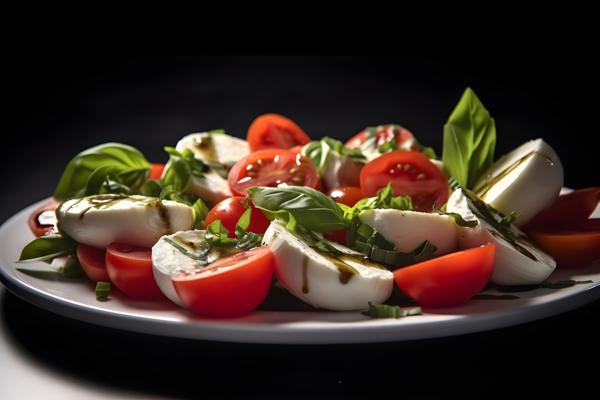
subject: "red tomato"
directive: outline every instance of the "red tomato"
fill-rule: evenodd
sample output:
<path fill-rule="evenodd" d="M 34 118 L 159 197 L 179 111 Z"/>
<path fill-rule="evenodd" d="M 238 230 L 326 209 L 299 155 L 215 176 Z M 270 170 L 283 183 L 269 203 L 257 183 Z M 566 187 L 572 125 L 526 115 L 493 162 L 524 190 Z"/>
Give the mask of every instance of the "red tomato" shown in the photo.
<path fill-rule="evenodd" d="M 485 287 L 492 275 L 495 258 L 495 244 L 489 243 L 483 246 L 453 253 L 396 270 L 394 276 L 397 286 L 406 294 L 423 306 L 434 307 L 443 307 L 459 305 L 467 301 L 475 294 Z"/>
<path fill-rule="evenodd" d="M 301 154 L 302 148 L 305 146 L 303 145 L 298 145 L 288 149 L 291 151 L 295 153 L 296 154 Z"/>
<path fill-rule="evenodd" d="M 151 300 L 164 298 L 154 279 L 152 267 L 151 250 L 146 248 L 120 243 L 111 243 L 106 250 L 106 268 L 111 281 L 117 288 L 130 297 L 137 299 Z"/>
<path fill-rule="evenodd" d="M 328 195 L 333 198 L 336 202 L 344 204 L 351 207 L 364 197 L 362 190 L 358 187 L 350 186 L 342 187 L 330 191 Z"/>
<path fill-rule="evenodd" d="M 270 288 L 272 277 L 274 260 L 271 251 L 265 247 L 259 247 L 254 249 L 223 258 L 192 274 L 184 274 L 176 275 L 172 279 L 175 290 L 185 307 L 200 315 L 215 318 L 229 318 L 242 316 L 248 314 L 264 301 Z"/>
<path fill-rule="evenodd" d="M 555 259 L 559 267 L 566 268 L 572 268 L 590 265 L 594 261 L 600 258 L 600 229 L 596 226 L 590 225 L 590 230 L 583 230 L 581 224 L 578 231 L 559 230 L 557 231 L 529 231 L 530 238 Z"/>
<path fill-rule="evenodd" d="M 327 239 L 334 242 L 344 245 L 346 245 L 346 243 L 347 229 L 341 229 L 341 230 L 326 232 L 323 233 L 323 236 Z"/>
<path fill-rule="evenodd" d="M 152 163 L 151 166 L 149 177 L 151 179 L 155 179 L 155 180 L 159 179 L 162 175 L 165 165 L 161 163 Z"/>
<path fill-rule="evenodd" d="M 28 225 L 33 234 L 39 237 L 51 233 L 57 233 L 58 231 L 56 227 L 57 221 L 55 211 L 59 203 L 59 202 L 52 198 L 33 211 L 28 220 Z"/>
<path fill-rule="evenodd" d="M 247 141 L 252 152 L 259 150 L 270 148 L 276 148 L 289 149 L 298 145 L 303 145 L 310 142 L 310 138 L 295 122 L 284 116 L 277 114 L 265 114 L 256 118 L 250 126 L 247 135 Z"/>
<path fill-rule="evenodd" d="M 390 141 L 395 138 L 397 145 L 397 149 L 409 150 L 413 146 L 414 140 L 414 135 L 408 130 L 399 125 L 389 124 L 381 125 L 376 127 L 374 147 L 378 147 L 383 144 Z M 367 134 L 367 130 L 363 130 L 346 142 L 345 147 L 350 148 L 354 148 L 359 147 L 365 143 Z"/>
<path fill-rule="evenodd" d="M 213 222 L 217 220 L 220 220 L 223 226 L 230 231 L 228 237 L 235 237 L 235 227 L 240 217 L 246 210 L 243 204 L 244 197 L 240 196 L 233 196 L 235 197 L 228 198 L 215 205 L 209 212 L 206 217 L 204 224 L 205 228 Z M 254 233 L 263 234 L 269 226 L 270 222 L 260 210 L 254 207 L 252 203 L 250 203 L 251 211 L 250 223 L 247 230 Z"/>
<path fill-rule="evenodd" d="M 105 262 L 106 254 L 106 250 L 83 244 L 78 244 L 76 252 L 77 253 L 77 257 L 84 272 L 89 279 L 94 282 L 110 282 L 110 281 Z"/>
<path fill-rule="evenodd" d="M 583 224 L 588 224 L 588 219 L 597 206 L 600 199 L 600 187 L 590 187 L 592 188 L 580 189 L 558 197 L 554 203 L 548 208 L 537 215 L 523 228 L 527 231 L 532 230 L 543 231 L 557 229 L 576 229 Z"/>
<path fill-rule="evenodd" d="M 319 183 L 317 171 L 310 161 L 304 157 L 288 150 L 280 149 L 268 149 L 255 152 L 243 158 L 235 164 L 229 173 L 228 180 L 230 188 L 234 195 L 245 195 L 247 190 L 251 187 L 256 186 L 268 186 L 275 187 L 281 183 L 287 183 L 291 185 L 306 186 L 313 188 L 317 187 Z"/>
<path fill-rule="evenodd" d="M 375 196 L 378 190 L 391 183 L 394 195 L 410 195 L 414 206 L 417 211 L 430 211 L 434 208 L 440 208 L 445 204 L 449 196 L 449 187 L 445 176 L 426 156 L 417 151 L 395 151 L 383 155 L 370 162 L 363 168 L 360 177 L 361 187 L 366 197 Z"/>

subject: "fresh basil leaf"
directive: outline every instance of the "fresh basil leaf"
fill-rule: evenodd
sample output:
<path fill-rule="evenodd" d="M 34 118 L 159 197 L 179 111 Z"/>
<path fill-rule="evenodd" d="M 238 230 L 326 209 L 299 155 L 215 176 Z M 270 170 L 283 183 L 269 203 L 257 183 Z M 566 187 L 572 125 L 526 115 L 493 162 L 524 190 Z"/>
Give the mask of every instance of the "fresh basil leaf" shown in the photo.
<path fill-rule="evenodd" d="M 460 185 L 467 188 L 472 188 L 479 177 L 493 162 L 496 139 L 496 129 L 494 120 L 471 88 L 467 88 L 444 127 L 443 153 L 442 158 L 445 170 L 448 176 L 455 178 Z"/>
<path fill-rule="evenodd" d="M 226 131 L 224 129 L 220 128 L 219 129 L 215 129 L 207 131 L 207 133 L 212 134 L 210 135 L 217 134 L 226 134 Z"/>
<path fill-rule="evenodd" d="M 30 262 L 39 261 L 50 262 L 57 257 L 72 253 L 78 244 L 70 238 L 57 235 L 48 235 L 36 238 L 24 247 L 20 255 L 18 262 Z"/>
<path fill-rule="evenodd" d="M 423 145 L 415 139 L 414 141 L 413 148 L 427 156 L 430 159 L 436 160 L 438 159 L 434 149 L 432 147 L 428 147 Z"/>
<path fill-rule="evenodd" d="M 242 250 L 249 250 L 253 248 L 261 246 L 262 239 L 262 235 L 251 232 L 245 232 L 242 236 L 238 238 L 237 242 L 236 247 Z"/>
<path fill-rule="evenodd" d="M 146 196 L 153 197 L 159 197 L 162 191 L 164 186 L 161 180 L 149 179 L 141 186 L 140 191 L 141 194 Z"/>
<path fill-rule="evenodd" d="M 235 229 L 235 233 L 238 238 L 241 238 L 247 230 L 250 223 L 251 215 L 251 208 L 247 208 L 245 212 L 241 215 L 236 224 Z"/>
<path fill-rule="evenodd" d="M 133 188 L 139 186 L 147 175 L 150 168 L 150 164 L 144 157 L 141 152 L 133 147 L 127 145 L 116 143 L 106 143 L 86 150 L 75 156 L 68 164 L 63 173 L 55 190 L 54 197 L 59 200 L 65 200 L 70 198 L 83 196 L 85 194 L 89 179 L 92 174 L 101 167 L 112 167 L 112 170 L 119 174 L 123 184 Z M 90 188 L 95 185 L 91 183 Z"/>
<path fill-rule="evenodd" d="M 372 318 L 393 318 L 397 319 L 409 316 L 422 315 L 422 311 L 421 307 L 402 308 L 396 305 L 376 304 L 369 302 L 369 308 L 366 312 L 362 313 Z"/>
<path fill-rule="evenodd" d="M 235 245 L 237 241 L 233 238 L 228 238 L 229 231 L 221 222 L 220 220 L 216 220 L 207 226 L 207 231 L 205 236 L 205 240 L 211 243 L 212 245 L 223 246 Z"/>
<path fill-rule="evenodd" d="M 312 141 L 302 149 L 302 154 L 310 160 L 321 176 L 327 167 L 332 153 L 342 156 L 350 157 L 355 161 L 366 163 L 366 159 L 359 148 L 347 149 L 341 141 L 329 137 L 325 137 L 318 141 Z"/>
<path fill-rule="evenodd" d="M 505 225 L 509 225 L 511 224 L 519 218 L 519 213 L 518 213 L 514 211 L 509 214 L 503 217 L 502 218 L 500 222 L 501 224 Z"/>
<path fill-rule="evenodd" d="M 108 299 L 108 294 L 110 293 L 111 287 L 111 283 L 107 282 L 102 282 L 100 281 L 96 283 L 95 292 L 97 302 L 98 301 L 107 301 Z"/>
<path fill-rule="evenodd" d="M 397 149 L 397 142 L 396 138 L 392 138 L 392 139 L 378 146 L 377 151 L 382 154 L 388 152 L 393 151 Z"/>
<path fill-rule="evenodd" d="M 394 196 L 393 193 L 391 184 L 388 184 L 386 187 L 379 189 L 376 196 L 359 200 L 351 209 L 344 208 L 344 217 L 347 221 L 355 218 L 363 211 L 374 209 L 387 209 L 410 210 L 414 210 L 410 196 Z"/>
<path fill-rule="evenodd" d="M 254 187 L 249 189 L 248 193 L 256 207 L 260 209 L 271 220 L 277 218 L 293 225 L 297 224 L 309 231 L 326 232 L 344 229 L 347 225 L 344 219 L 344 213 L 333 199 L 318 191 L 307 187 L 293 186 L 281 186 L 276 188 L 266 187 Z"/>
<path fill-rule="evenodd" d="M 463 218 L 460 214 L 453 212 L 447 212 L 439 210 L 435 211 L 435 212 L 441 215 L 445 215 L 449 216 L 453 218 L 455 223 L 460 226 L 463 227 L 468 227 L 472 228 L 478 225 L 478 221 L 476 220 L 472 220 L 468 221 Z"/>
<path fill-rule="evenodd" d="M 201 199 L 197 199 L 192 206 L 192 208 L 194 215 L 194 229 L 202 229 L 204 222 L 209 210 L 205 203 Z"/>
<path fill-rule="evenodd" d="M 176 157 L 172 157 L 166 165 L 164 173 L 162 180 L 165 186 L 169 185 L 173 187 L 176 191 L 182 191 L 186 190 L 190 183 L 191 179 L 191 171 L 189 165 L 182 158 Z"/>

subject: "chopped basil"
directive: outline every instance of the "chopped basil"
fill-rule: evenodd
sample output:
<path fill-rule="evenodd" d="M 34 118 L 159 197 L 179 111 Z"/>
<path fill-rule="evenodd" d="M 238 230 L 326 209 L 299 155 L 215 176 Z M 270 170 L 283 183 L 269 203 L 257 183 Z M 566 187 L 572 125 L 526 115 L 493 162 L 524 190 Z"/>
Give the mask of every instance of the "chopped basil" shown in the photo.
<path fill-rule="evenodd" d="M 97 282 L 95 289 L 96 300 L 101 301 L 107 301 L 108 299 L 108 295 L 111 289 L 111 283 L 107 282 Z"/>
<path fill-rule="evenodd" d="M 534 290 L 541 288 L 554 289 L 561 289 L 570 287 L 574 286 L 578 284 L 588 284 L 594 282 L 591 280 L 578 281 L 576 280 L 563 280 L 555 282 L 543 282 L 539 284 L 523 285 L 497 286 L 497 290 L 500 292 L 510 293 L 515 292 L 522 292 Z"/>
<path fill-rule="evenodd" d="M 350 149 L 343 146 L 345 145 L 340 141 L 325 136 L 323 139 L 317 141 L 313 141 L 306 145 L 302 150 L 302 154 L 310 160 L 321 175 L 326 168 L 330 159 L 330 154 L 333 152 L 341 156 L 347 156 L 359 162 L 366 162 L 366 159 L 359 148 Z"/>
<path fill-rule="evenodd" d="M 442 159 L 447 176 L 455 178 L 461 186 L 472 189 L 478 178 L 493 162 L 496 140 L 496 129 L 494 120 L 471 88 L 467 88 L 444 126 L 444 135 Z"/>
<path fill-rule="evenodd" d="M 410 316 L 422 315 L 422 311 L 421 307 L 402 308 L 396 305 L 376 304 L 369 302 L 369 307 L 368 311 L 362 313 L 372 318 L 392 318 L 397 319 L 405 317 Z"/>
<path fill-rule="evenodd" d="M 194 229 L 200 229 L 204 226 L 204 221 L 209 211 L 209 210 L 205 203 L 201 199 L 197 199 L 192 206 L 192 208 L 194 215 Z"/>
<path fill-rule="evenodd" d="M 455 223 L 460 226 L 463 227 L 468 227 L 472 228 L 478 225 L 478 221 L 476 220 L 470 220 L 468 221 L 463 218 L 460 214 L 453 212 L 438 211 L 434 211 L 441 215 L 445 215 L 449 216 L 453 218 Z"/>

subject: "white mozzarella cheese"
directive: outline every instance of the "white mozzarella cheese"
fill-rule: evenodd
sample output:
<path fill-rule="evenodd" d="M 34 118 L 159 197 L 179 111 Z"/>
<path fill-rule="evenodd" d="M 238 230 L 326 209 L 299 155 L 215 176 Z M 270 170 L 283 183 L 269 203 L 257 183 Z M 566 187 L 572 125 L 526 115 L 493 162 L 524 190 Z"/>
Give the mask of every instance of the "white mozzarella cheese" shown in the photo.
<path fill-rule="evenodd" d="M 195 157 L 201 160 L 218 163 L 229 168 L 242 158 L 246 156 L 250 153 L 248 145 L 246 141 L 223 133 L 216 133 L 202 132 L 200 133 L 192 133 L 182 138 L 176 145 L 176 150 L 181 151 L 188 149 L 194 153 Z"/>

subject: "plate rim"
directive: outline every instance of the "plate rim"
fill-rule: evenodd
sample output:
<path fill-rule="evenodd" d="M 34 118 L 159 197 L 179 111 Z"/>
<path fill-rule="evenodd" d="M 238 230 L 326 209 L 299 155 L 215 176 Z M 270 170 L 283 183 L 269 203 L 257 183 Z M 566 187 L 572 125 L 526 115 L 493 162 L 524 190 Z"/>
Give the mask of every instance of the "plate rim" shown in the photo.
<path fill-rule="evenodd" d="M 190 320 L 191 323 L 183 324 L 179 321 L 128 314 L 113 310 L 89 306 L 45 291 L 17 278 L 5 264 L 5 259 L 0 259 L 0 280 L 8 290 L 28 302 L 48 311 L 84 322 L 121 330 L 146 334 L 200 340 L 246 343 L 281 344 L 335 344 L 387 342 L 417 340 L 460 335 L 492 330 L 547 318 L 582 306 L 600 298 L 600 281 L 596 281 L 590 286 L 580 291 L 522 307 L 503 309 L 497 311 L 474 315 L 461 315 L 451 319 L 438 321 L 429 321 L 419 324 L 403 326 L 396 322 L 403 320 L 365 320 L 353 321 L 350 329 L 347 322 L 318 322 L 318 326 L 295 326 L 292 330 L 284 324 L 269 325 L 249 322 L 237 325 L 232 331 L 230 320 Z M 48 199 L 46 198 L 22 209 L 3 222 L 0 228 L 1 233 Z M 425 335 L 422 331 L 428 325 L 433 325 L 439 329 L 429 329 Z M 347 333 L 349 329 L 360 334 L 355 336 Z M 259 313 L 270 313 L 273 311 L 259 311 Z M 368 340 L 363 336 L 368 332 Z"/>

